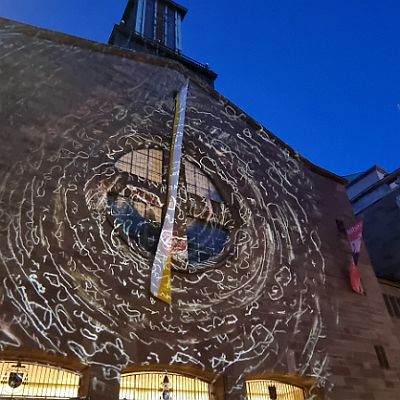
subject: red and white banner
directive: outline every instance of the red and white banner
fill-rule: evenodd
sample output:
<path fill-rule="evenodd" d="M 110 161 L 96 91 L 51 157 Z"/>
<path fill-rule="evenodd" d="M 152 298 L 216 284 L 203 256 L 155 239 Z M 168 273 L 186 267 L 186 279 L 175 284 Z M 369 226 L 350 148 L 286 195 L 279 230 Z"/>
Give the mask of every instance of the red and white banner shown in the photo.
<path fill-rule="evenodd" d="M 361 279 L 359 271 L 358 266 L 357 267 L 361 246 L 362 242 L 363 220 L 361 220 L 356 223 L 347 229 L 347 233 L 348 239 L 350 243 L 352 251 L 352 260 L 349 272 L 351 286 L 353 291 L 362 295 L 364 292 L 361 282 Z"/>
<path fill-rule="evenodd" d="M 356 223 L 346 230 L 348 238 L 349 241 L 352 249 L 354 264 L 357 265 L 362 241 L 363 221 L 364 220 L 361 220 Z"/>

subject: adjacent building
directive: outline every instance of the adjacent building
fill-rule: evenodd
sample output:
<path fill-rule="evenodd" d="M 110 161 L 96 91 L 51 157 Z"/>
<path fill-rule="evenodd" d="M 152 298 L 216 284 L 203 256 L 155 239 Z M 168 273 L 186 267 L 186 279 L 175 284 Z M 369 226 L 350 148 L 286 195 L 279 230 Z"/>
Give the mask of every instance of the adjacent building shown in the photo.
<path fill-rule="evenodd" d="M 364 239 L 374 269 L 380 284 L 387 310 L 392 318 L 395 333 L 400 338 L 399 332 L 400 324 L 400 168 L 390 173 L 378 166 L 372 166 L 368 170 L 348 176 L 347 192 L 356 216 L 364 220 Z"/>
<path fill-rule="evenodd" d="M 178 27 L 186 11 L 173 1 L 130 1 L 120 24 L 115 27 L 108 46 L 0 19 L 0 122 L 0 279 L 1 369 L 0 398 L 53 399 L 200 399 L 275 399 L 279 400 L 397 398 L 400 391 L 400 346 L 365 247 L 361 253 L 359 264 L 366 296 L 351 292 L 348 275 L 352 250 L 336 221 L 349 225 L 355 220 L 345 189 L 345 180 L 309 162 L 212 87 L 216 75 L 206 67 L 182 57 Z M 166 222 L 173 226 L 173 253 L 170 258 L 171 305 L 151 295 L 150 288 L 155 258 L 164 235 Z M 171 166 L 174 159 L 173 133 L 177 128 L 177 112 L 184 110 L 183 145 L 176 196 L 171 200 Z M 175 101 L 185 84 L 189 84 L 185 106 Z M 176 210 L 171 220 L 168 210 Z"/>
<path fill-rule="evenodd" d="M 349 181 L 347 188 L 348 195 L 354 210 L 355 215 L 364 219 L 364 239 L 376 273 L 377 277 L 400 282 L 400 168 L 390 173 L 377 166 L 373 166 L 366 171 L 346 177 Z"/>

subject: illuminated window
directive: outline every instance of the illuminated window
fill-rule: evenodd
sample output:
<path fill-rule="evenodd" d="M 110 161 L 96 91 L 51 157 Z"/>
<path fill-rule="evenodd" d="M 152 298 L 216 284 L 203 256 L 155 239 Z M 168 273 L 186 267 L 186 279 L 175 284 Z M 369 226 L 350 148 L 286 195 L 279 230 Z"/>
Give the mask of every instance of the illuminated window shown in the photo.
<path fill-rule="evenodd" d="M 80 375 L 63 369 L 47 366 L 31 363 L 22 363 L 18 362 L 2 361 L 0 364 L 0 372 L 1 376 L 0 387 L 0 394 L 1 398 L 30 398 L 39 399 L 43 398 L 48 399 L 68 399 L 78 397 Z"/>
<path fill-rule="evenodd" d="M 166 374 L 158 372 L 142 372 L 138 373 L 121 374 L 121 379 L 119 399 L 134 400 L 158 400 L 163 397 L 163 384 Z M 171 391 L 171 396 L 173 400 L 210 400 L 210 385 L 206 382 L 199 379 L 168 372 L 167 375 Z"/>
<path fill-rule="evenodd" d="M 304 400 L 304 390 L 300 387 L 272 380 L 248 380 L 246 382 L 247 398 L 250 400 L 295 400 Z"/>
<path fill-rule="evenodd" d="M 116 168 L 121 171 L 160 183 L 162 180 L 162 151 L 154 149 L 140 149 L 123 155 L 115 164 Z"/>
<path fill-rule="evenodd" d="M 185 175 L 187 188 L 187 192 L 195 194 L 202 197 L 209 198 L 215 201 L 221 202 L 222 200 L 217 190 L 213 184 L 207 176 L 196 166 L 192 163 L 187 161 L 185 163 Z"/>

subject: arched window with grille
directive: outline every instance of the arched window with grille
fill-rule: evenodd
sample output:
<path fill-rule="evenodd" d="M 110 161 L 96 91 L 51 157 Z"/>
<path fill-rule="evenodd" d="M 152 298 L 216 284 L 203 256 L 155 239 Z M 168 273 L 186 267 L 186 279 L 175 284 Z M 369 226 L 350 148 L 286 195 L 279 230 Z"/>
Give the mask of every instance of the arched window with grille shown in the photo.
<path fill-rule="evenodd" d="M 1 378 L 0 385 L 0 398 L 37 399 L 68 399 L 78 397 L 78 393 L 80 380 L 80 374 L 64 369 L 47 365 L 16 361 L 0 361 L 0 374 Z"/>
<path fill-rule="evenodd" d="M 274 380 L 260 379 L 256 379 L 252 380 L 247 380 L 246 383 L 247 398 L 250 400 L 305 400 L 304 392 L 303 388 L 297 386 L 282 382 Z"/>
<path fill-rule="evenodd" d="M 138 372 L 122 374 L 121 379 L 119 400 L 123 400 L 205 400 L 210 400 L 210 384 L 201 379 L 175 373 L 155 372 L 148 371 L 144 372 Z"/>

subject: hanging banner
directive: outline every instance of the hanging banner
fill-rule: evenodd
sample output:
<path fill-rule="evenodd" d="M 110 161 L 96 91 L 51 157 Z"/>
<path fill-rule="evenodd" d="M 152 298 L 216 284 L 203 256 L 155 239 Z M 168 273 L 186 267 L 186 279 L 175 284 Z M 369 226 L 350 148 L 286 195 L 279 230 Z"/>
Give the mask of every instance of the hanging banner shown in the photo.
<path fill-rule="evenodd" d="M 363 221 L 364 220 L 360 220 L 352 226 L 346 230 L 348 238 L 349 241 L 352 249 L 352 253 L 355 266 L 356 265 L 358 264 L 358 260 L 362 241 Z"/>
<path fill-rule="evenodd" d="M 352 252 L 352 261 L 350 267 L 349 273 L 351 286 L 353 291 L 362 295 L 364 292 L 361 282 L 361 279 L 359 271 L 358 266 L 357 267 L 361 247 L 362 239 L 363 224 L 363 220 L 361 220 L 356 223 L 346 230 L 349 242 L 351 246 Z"/>
<path fill-rule="evenodd" d="M 171 269 L 173 249 L 173 237 L 175 214 L 182 154 L 182 146 L 186 106 L 189 80 L 177 95 L 176 100 L 175 115 L 171 148 L 169 169 L 167 199 L 168 208 L 167 208 L 151 272 L 151 291 L 152 295 L 165 302 L 171 305 Z"/>
<path fill-rule="evenodd" d="M 360 294 L 363 294 L 364 292 L 361 282 L 361 279 L 358 267 L 352 262 L 351 264 L 349 273 L 351 286 L 353 291 Z"/>

